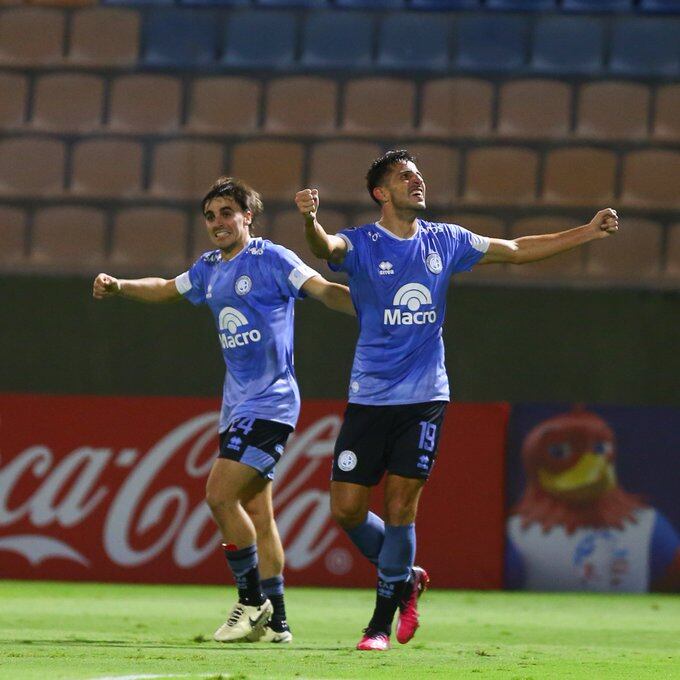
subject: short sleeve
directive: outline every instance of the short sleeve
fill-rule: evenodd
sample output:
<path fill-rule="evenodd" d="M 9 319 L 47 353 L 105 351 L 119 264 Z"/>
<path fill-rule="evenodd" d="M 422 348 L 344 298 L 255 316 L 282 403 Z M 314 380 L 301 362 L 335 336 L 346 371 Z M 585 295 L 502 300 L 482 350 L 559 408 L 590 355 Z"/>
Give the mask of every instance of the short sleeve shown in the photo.
<path fill-rule="evenodd" d="M 351 275 L 355 272 L 357 259 L 357 252 L 359 232 L 356 228 L 351 228 L 340 231 L 336 235 L 344 240 L 347 244 L 347 251 L 342 262 L 338 264 L 329 262 L 328 265 L 331 270 L 335 272 L 342 271 Z"/>
<path fill-rule="evenodd" d="M 489 248 L 489 238 L 480 236 L 458 225 L 447 225 L 450 227 L 453 240 L 452 265 L 452 273 L 468 271 L 482 258 Z"/>
<path fill-rule="evenodd" d="M 311 278 L 318 275 L 318 272 L 307 265 L 293 252 L 282 246 L 275 245 L 270 248 L 275 260 L 274 272 L 277 285 L 282 295 L 289 298 L 303 298 L 304 294 L 301 289 L 305 282 Z"/>
<path fill-rule="evenodd" d="M 175 278 L 175 285 L 179 293 L 193 304 L 196 305 L 204 304 L 206 301 L 205 281 L 206 265 L 202 258 L 195 262 L 189 270 L 181 274 Z"/>

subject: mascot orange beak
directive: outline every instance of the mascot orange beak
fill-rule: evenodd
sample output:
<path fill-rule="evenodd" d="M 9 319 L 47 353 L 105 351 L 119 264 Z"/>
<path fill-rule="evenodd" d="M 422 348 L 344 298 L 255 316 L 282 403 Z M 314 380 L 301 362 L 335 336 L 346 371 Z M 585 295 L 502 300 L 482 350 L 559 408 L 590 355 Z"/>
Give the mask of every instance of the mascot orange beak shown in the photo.
<path fill-rule="evenodd" d="M 565 471 L 553 473 L 543 467 L 538 470 L 538 479 L 544 490 L 551 495 L 572 504 L 588 504 L 593 502 L 606 491 L 615 487 L 617 483 L 616 473 L 612 463 L 603 456 L 590 452 L 583 453 L 577 463 Z"/>

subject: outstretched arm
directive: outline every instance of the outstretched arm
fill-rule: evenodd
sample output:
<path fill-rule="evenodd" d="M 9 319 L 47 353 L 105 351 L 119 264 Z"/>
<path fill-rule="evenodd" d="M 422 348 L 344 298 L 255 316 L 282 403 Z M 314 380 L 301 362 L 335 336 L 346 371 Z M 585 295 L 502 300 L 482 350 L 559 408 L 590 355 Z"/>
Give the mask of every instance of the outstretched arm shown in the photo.
<path fill-rule="evenodd" d="M 598 212 L 588 224 L 561 232 L 522 237 L 512 240 L 497 239 L 491 238 L 489 247 L 486 253 L 479 263 L 484 264 L 507 262 L 514 264 L 523 264 L 544 259 L 572 249 L 594 240 L 605 238 L 618 231 L 618 217 L 615 210 L 608 208 Z"/>
<path fill-rule="evenodd" d="M 348 287 L 328 281 L 320 275 L 316 275 L 309 279 L 302 285 L 301 290 L 311 297 L 321 302 L 326 306 L 331 309 L 355 316 L 356 314 L 351 298 Z"/>
<path fill-rule="evenodd" d="M 347 243 L 340 237 L 328 234 L 319 223 L 316 218 L 319 205 L 319 194 L 317 189 L 305 189 L 297 192 L 295 199 L 298 209 L 305 217 L 305 236 L 312 253 L 320 259 L 324 259 L 335 264 L 340 264 L 343 260 L 347 251 Z"/>
<path fill-rule="evenodd" d="M 118 279 L 105 273 L 101 273 L 94 279 L 93 290 L 93 297 L 98 300 L 110 297 L 119 296 L 142 302 L 160 303 L 177 301 L 182 297 L 176 287 L 174 279 L 166 279 L 154 277 L 130 280 Z"/>

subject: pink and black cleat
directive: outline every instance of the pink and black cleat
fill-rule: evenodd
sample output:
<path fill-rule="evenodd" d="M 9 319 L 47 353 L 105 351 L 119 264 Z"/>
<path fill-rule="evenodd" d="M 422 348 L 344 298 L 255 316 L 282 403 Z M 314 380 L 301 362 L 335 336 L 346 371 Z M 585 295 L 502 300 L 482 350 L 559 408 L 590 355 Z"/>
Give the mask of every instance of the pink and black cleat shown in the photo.
<path fill-rule="evenodd" d="M 359 643 L 357 644 L 356 649 L 362 651 L 386 651 L 390 649 L 390 642 L 389 635 L 383 632 L 367 627 L 363 632 L 363 636 Z"/>
<path fill-rule="evenodd" d="M 428 574 L 422 567 L 414 566 L 413 571 L 412 579 L 399 606 L 399 614 L 396 633 L 397 641 L 401 644 L 406 644 L 413 638 L 419 625 L 419 616 L 417 607 L 419 599 L 429 585 L 430 580 Z"/>

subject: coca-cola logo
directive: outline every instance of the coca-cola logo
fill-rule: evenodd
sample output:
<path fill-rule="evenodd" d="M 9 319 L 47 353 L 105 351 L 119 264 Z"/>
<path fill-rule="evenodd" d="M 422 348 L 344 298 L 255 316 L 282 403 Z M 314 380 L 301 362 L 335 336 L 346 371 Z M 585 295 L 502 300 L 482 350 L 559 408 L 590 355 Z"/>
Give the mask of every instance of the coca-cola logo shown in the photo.
<path fill-rule="evenodd" d="M 140 567 L 163 555 L 183 570 L 198 566 L 214 552 L 220 538 L 203 497 L 204 483 L 216 454 L 216 434 L 220 414 L 210 411 L 181 422 L 144 452 L 133 446 L 113 448 L 82 445 L 59 457 L 47 444 L 35 444 L 21 450 L 0 468 L 0 550 L 23 556 L 33 566 L 54 557 L 88 567 L 92 561 L 92 553 L 102 549 L 113 564 L 128 568 Z M 325 480 L 341 420 L 339 415 L 329 413 L 290 437 L 285 454 L 277 466 L 273 490 L 275 510 L 289 569 L 300 570 L 321 559 L 339 534 L 330 518 L 328 485 L 310 482 L 323 468 Z M 100 544 L 90 545 L 64 537 L 96 519 Z M 347 570 L 346 557 L 340 547 L 325 565 L 337 574 Z"/>

